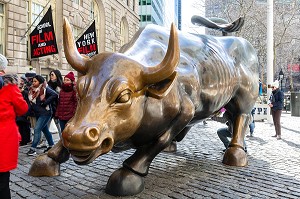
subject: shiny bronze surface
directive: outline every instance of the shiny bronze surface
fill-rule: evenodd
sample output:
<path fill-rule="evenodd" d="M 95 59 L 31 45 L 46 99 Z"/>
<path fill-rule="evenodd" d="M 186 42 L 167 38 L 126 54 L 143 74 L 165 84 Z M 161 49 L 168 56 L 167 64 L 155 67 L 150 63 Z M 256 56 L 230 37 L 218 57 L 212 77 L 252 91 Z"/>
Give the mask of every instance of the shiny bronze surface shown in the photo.
<path fill-rule="evenodd" d="M 56 148 L 48 153 L 48 157 L 61 163 L 68 159 L 67 150 L 71 155 L 72 159 L 78 164 L 88 164 L 98 157 L 112 150 L 118 151 L 135 148 L 135 153 L 123 162 L 123 167 L 113 173 L 107 183 L 106 192 L 112 195 L 133 195 L 142 191 L 144 187 L 143 176 L 147 175 L 152 160 L 174 140 L 181 141 L 193 125 L 213 115 L 223 107 L 225 107 L 234 125 L 233 137 L 229 148 L 224 155 L 223 163 L 239 167 L 247 165 L 247 157 L 243 149 L 243 139 L 251 117 L 250 113 L 258 95 L 258 64 L 255 51 L 249 42 L 241 38 L 233 37 L 215 37 L 204 35 L 197 36 L 178 32 L 172 24 L 170 32 L 158 26 L 149 25 L 143 30 L 138 32 L 129 43 L 123 46 L 119 53 L 101 53 L 91 58 L 82 57 L 76 50 L 73 37 L 69 23 L 65 18 L 64 27 L 64 46 L 67 60 L 74 69 L 83 74 L 78 81 L 77 87 L 79 100 L 75 116 L 68 123 L 62 134 L 62 141 L 57 144 Z"/>

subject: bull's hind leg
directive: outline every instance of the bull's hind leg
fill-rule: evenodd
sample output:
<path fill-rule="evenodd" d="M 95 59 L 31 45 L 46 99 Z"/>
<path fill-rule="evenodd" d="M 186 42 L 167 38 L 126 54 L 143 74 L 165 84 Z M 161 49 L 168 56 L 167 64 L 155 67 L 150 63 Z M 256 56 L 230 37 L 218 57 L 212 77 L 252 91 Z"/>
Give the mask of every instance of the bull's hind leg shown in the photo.
<path fill-rule="evenodd" d="M 193 104 L 188 97 L 184 97 L 181 105 L 182 107 L 181 111 L 177 117 L 175 118 L 167 131 L 159 137 L 157 141 L 149 145 L 138 148 L 134 154 L 130 157 L 123 163 L 123 167 L 114 172 L 110 177 L 107 184 L 106 189 L 106 193 L 117 196 L 121 196 L 134 195 L 140 193 L 144 188 L 144 181 L 143 177 L 148 174 L 149 167 L 151 163 L 156 156 L 158 154 L 169 145 L 179 132 L 181 132 L 188 123 L 193 118 L 195 109 Z"/>
<path fill-rule="evenodd" d="M 223 159 L 223 163 L 227 165 L 234 166 L 246 166 L 247 164 L 247 155 L 244 149 L 244 140 L 245 132 L 249 122 L 250 114 L 242 114 L 237 116 L 234 122 L 234 125 L 232 138 L 228 148 L 225 153 Z"/>
<path fill-rule="evenodd" d="M 37 177 L 42 176 L 47 176 L 49 177 L 54 176 L 58 176 L 60 173 L 60 163 L 66 162 L 69 158 L 70 155 L 66 148 L 63 146 L 61 140 L 51 148 L 48 152 L 38 156 L 35 160 L 31 166 L 29 171 L 29 175 Z"/>

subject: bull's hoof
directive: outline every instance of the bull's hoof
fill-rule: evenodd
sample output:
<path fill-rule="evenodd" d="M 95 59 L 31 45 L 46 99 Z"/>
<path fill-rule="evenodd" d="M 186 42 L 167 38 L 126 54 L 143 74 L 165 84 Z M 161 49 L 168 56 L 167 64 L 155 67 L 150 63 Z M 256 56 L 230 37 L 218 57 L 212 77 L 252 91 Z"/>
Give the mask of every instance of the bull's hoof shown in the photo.
<path fill-rule="evenodd" d="M 48 157 L 47 154 L 42 154 L 37 157 L 31 166 L 29 171 L 28 175 L 36 177 L 45 176 L 51 177 L 60 175 L 60 164 L 52 159 L 53 158 Z"/>
<path fill-rule="evenodd" d="M 170 145 L 163 150 L 165 152 L 176 152 L 177 150 L 177 142 L 173 141 L 172 141 Z"/>
<path fill-rule="evenodd" d="M 115 196 L 126 196 L 135 195 L 143 191 L 144 189 L 144 178 L 140 176 L 125 168 L 121 168 L 117 170 L 116 170 L 110 177 L 107 183 L 105 192 L 108 194 Z"/>
<path fill-rule="evenodd" d="M 223 163 L 227 165 L 234 166 L 242 167 L 247 166 L 248 161 L 247 159 L 247 155 L 245 151 L 242 148 L 238 147 L 229 147 L 226 151 L 223 158 Z"/>

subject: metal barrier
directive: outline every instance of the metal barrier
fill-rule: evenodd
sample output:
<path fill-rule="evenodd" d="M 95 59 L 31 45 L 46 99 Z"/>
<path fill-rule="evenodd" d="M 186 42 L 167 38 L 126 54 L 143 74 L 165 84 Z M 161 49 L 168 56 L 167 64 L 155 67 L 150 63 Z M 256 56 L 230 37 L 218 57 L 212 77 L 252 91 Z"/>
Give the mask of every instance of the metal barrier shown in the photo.
<path fill-rule="evenodd" d="M 255 109 L 254 120 L 257 121 L 263 121 L 268 119 L 267 116 L 268 114 L 266 113 L 270 113 L 270 107 L 266 104 L 264 104 L 256 103 L 254 107 Z"/>

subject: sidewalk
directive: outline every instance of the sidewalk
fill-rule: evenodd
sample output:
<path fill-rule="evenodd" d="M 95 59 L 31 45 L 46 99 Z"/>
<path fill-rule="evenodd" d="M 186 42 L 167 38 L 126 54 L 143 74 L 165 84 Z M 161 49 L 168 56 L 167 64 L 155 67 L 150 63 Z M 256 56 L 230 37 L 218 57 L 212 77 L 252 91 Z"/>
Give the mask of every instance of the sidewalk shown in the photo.
<path fill-rule="evenodd" d="M 192 128 L 183 141 L 178 144 L 178 149 L 176 153 L 161 153 L 154 160 L 149 171 L 149 175 L 145 177 L 145 190 L 136 196 L 124 197 L 115 197 L 105 194 L 106 182 L 113 171 L 121 167 L 123 161 L 132 154 L 133 150 L 115 154 L 111 152 L 96 159 L 93 163 L 83 166 L 77 165 L 71 160 L 61 165 L 61 175 L 56 177 L 32 177 L 27 175 L 34 158 L 26 156 L 29 146 L 20 147 L 19 164 L 17 169 L 12 172 L 11 179 L 12 199 L 22 198 L 73 199 L 94 199 L 99 198 L 103 199 L 122 198 L 131 199 L 176 198 L 180 199 L 189 198 L 300 198 L 300 117 L 292 117 L 283 111 L 282 120 L 282 141 L 272 137 L 275 133 L 274 126 L 267 122 L 257 122 L 253 138 L 245 138 L 248 146 L 249 163 L 247 167 L 240 168 L 227 166 L 222 164 L 223 146 L 216 133 L 217 129 L 225 125 L 208 119 L 207 125 L 199 124 Z M 59 135 L 55 134 L 56 140 Z"/>

